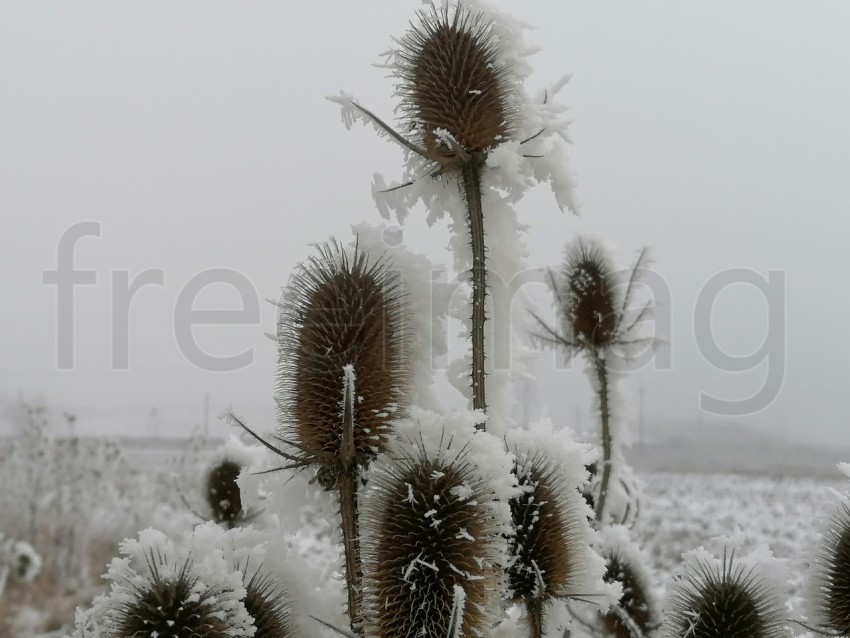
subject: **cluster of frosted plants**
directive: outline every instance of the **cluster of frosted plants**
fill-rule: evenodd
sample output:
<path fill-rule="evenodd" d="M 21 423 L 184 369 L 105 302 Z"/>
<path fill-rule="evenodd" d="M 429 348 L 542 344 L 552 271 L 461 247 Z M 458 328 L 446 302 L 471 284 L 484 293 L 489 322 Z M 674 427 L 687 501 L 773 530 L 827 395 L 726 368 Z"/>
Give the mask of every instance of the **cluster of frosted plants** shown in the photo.
<path fill-rule="evenodd" d="M 424 205 L 430 221 L 450 215 L 455 264 L 470 292 L 466 303 L 449 303 L 450 290 L 432 285 L 428 260 L 399 246 L 382 246 L 383 228 L 360 225 L 351 244 L 329 241 L 297 269 L 283 292 L 277 336 L 281 354 L 276 395 L 280 427 L 266 436 L 231 412 L 227 416 L 259 445 L 246 458 L 222 455 L 206 475 L 210 522 L 177 539 L 151 529 L 126 542 L 106 573 L 112 588 L 77 618 L 76 638 L 342 635 L 363 638 L 592 635 L 639 638 L 661 633 L 674 637 L 771 638 L 789 633 L 768 550 L 736 556 L 735 541 L 728 540 L 719 559 L 702 548 L 687 557 L 663 619 L 644 557 L 629 537 L 637 487 L 621 455 L 626 421 L 621 385 L 628 356 L 652 343 L 640 330 L 651 306 L 637 301 L 636 284 L 647 259 L 643 250 L 630 270 L 617 270 L 604 243 L 582 237 L 568 244 L 563 267 L 549 273 L 559 318 L 553 326 L 538 317 L 527 329 L 515 295 L 507 298 L 501 286 L 525 269 L 524 233 L 513 206 L 534 183 L 549 183 L 560 209 L 573 209 L 572 184 L 565 161 L 566 117 L 556 98 L 563 81 L 531 97 L 523 86 L 530 72 L 522 26 L 476 3 L 425 8 L 389 54 L 387 65 L 395 78 L 400 120 L 394 127 L 347 94 L 337 96 L 346 126 L 360 120 L 402 149 L 405 167 L 402 181 L 389 185 L 378 176 L 373 188 L 380 212 L 403 223 L 411 208 Z M 509 382 L 522 372 L 521 339 L 528 334 L 585 362 L 596 398 L 600 449 L 574 442 L 564 424 L 511 422 Z M 848 516 L 846 511 L 826 538 L 813 596 L 813 623 L 832 636 L 847 631 Z M 432 356 L 446 351 L 433 324 L 457 318 L 466 329 L 470 353 L 449 366 L 451 382 L 470 400 L 468 410 L 445 410 L 432 391 Z"/>

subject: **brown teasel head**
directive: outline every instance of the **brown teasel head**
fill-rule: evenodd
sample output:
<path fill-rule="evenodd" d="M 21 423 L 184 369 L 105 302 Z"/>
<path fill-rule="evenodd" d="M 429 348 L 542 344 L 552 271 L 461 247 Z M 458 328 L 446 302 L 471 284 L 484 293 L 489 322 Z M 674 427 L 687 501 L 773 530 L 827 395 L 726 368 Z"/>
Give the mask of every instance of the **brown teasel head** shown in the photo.
<path fill-rule="evenodd" d="M 467 638 L 489 634 L 490 610 L 497 606 L 503 583 L 499 554 L 503 542 L 491 505 L 493 493 L 463 453 L 442 452 L 434 458 L 421 447 L 374 468 L 367 497 L 361 510 L 365 616 L 368 635 L 377 638 L 420 635 L 448 636 L 458 587 L 463 589 L 465 602 L 459 636 Z"/>
<path fill-rule="evenodd" d="M 843 634 L 850 634 L 850 502 L 844 501 L 833 515 L 820 543 L 815 561 L 817 573 L 816 589 L 812 595 L 812 604 L 820 622 L 826 629 Z"/>
<path fill-rule="evenodd" d="M 617 638 L 638 638 L 657 628 L 657 615 L 649 584 L 643 576 L 639 566 L 635 565 L 623 554 L 615 550 L 608 552 L 606 559 L 606 569 L 603 578 L 606 583 L 620 582 L 623 589 L 623 594 L 618 607 L 601 616 L 601 623 L 608 635 Z M 632 623 L 641 633 L 637 637 L 631 628 Z"/>
<path fill-rule="evenodd" d="M 602 248 L 596 244 L 579 239 L 569 247 L 562 271 L 563 290 L 560 296 L 565 307 L 560 308 L 571 341 L 577 348 L 594 350 L 604 348 L 612 344 L 616 339 L 619 326 L 619 317 L 615 292 L 617 283 L 609 261 Z"/>
<path fill-rule="evenodd" d="M 191 574 L 191 564 L 187 561 L 173 576 L 167 577 L 160 573 L 158 559 L 151 555 L 148 559 L 152 577 L 141 584 L 133 584 L 134 594 L 118 609 L 116 618 L 117 636 L 122 637 L 159 635 L 180 638 L 230 638 L 232 627 L 228 620 L 228 612 L 218 601 L 221 591 L 214 588 L 207 588 L 199 593 L 196 589 L 197 578 Z"/>
<path fill-rule="evenodd" d="M 225 458 L 216 462 L 208 471 L 206 482 L 206 496 L 208 505 L 212 514 L 212 520 L 229 528 L 235 527 L 242 515 L 241 493 L 237 482 L 242 465 L 231 459 Z"/>
<path fill-rule="evenodd" d="M 785 620 L 784 604 L 777 600 L 770 585 L 756 573 L 753 567 L 748 568 L 743 565 L 734 565 L 734 556 L 724 556 L 721 565 L 713 565 L 702 562 L 689 566 L 677 581 L 674 587 L 671 609 L 667 612 L 664 635 L 670 638 L 780 638 L 790 635 Z"/>
<path fill-rule="evenodd" d="M 580 593 L 579 588 L 586 571 L 586 541 L 583 532 L 586 522 L 580 506 L 580 495 L 577 490 L 570 493 L 562 472 L 556 462 L 545 451 L 530 455 L 517 452 L 515 471 L 522 494 L 510 501 L 515 536 L 509 539 L 510 565 L 508 569 L 509 597 L 513 603 L 561 599 Z"/>
<path fill-rule="evenodd" d="M 385 448 L 393 419 L 404 416 L 409 398 L 410 370 L 408 348 L 407 311 L 399 275 L 385 259 L 371 261 L 365 253 L 356 248 L 350 257 L 337 242 L 318 246 L 319 254 L 302 264 L 290 281 L 279 322 L 280 364 L 276 397 L 284 438 L 294 446 L 304 463 L 317 469 L 319 479 L 327 489 L 333 488 L 342 469 L 342 443 L 345 367 L 352 365 L 355 377 L 355 395 L 353 403 L 353 437 L 356 465 L 362 469 Z"/>
<path fill-rule="evenodd" d="M 294 638 L 297 634 L 290 602 L 286 594 L 269 574 L 262 573 L 258 570 L 245 585 L 247 594 L 243 602 L 249 615 L 253 619 L 256 632 L 253 638 Z"/>
<path fill-rule="evenodd" d="M 470 155 L 483 154 L 508 139 L 513 131 L 517 112 L 511 101 L 511 75 L 500 59 L 497 38 L 485 12 L 469 10 L 459 2 L 452 10 L 447 6 L 419 12 L 417 20 L 400 40 L 397 54 L 400 83 L 397 90 L 403 100 L 401 109 L 405 119 L 425 150 L 445 165 L 460 165 L 461 159 L 448 142 L 439 138 L 445 131 L 465 153 Z"/>

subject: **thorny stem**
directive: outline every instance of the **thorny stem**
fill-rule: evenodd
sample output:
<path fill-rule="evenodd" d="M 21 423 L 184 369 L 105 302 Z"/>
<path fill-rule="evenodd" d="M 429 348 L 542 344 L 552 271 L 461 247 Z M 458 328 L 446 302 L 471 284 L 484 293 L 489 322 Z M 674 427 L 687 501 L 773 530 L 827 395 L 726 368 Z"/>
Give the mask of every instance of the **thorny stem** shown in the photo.
<path fill-rule="evenodd" d="M 526 600 L 526 607 L 529 630 L 529 638 L 543 638 L 544 634 L 543 630 L 544 626 L 544 608 L 545 602 L 540 598 L 534 597 Z"/>
<path fill-rule="evenodd" d="M 473 409 L 486 411 L 485 376 L 484 366 L 485 358 L 484 344 L 485 340 L 484 326 L 486 319 L 485 309 L 486 293 L 486 254 L 481 187 L 481 158 L 473 158 L 464 164 L 461 177 L 463 184 L 468 217 L 472 252 L 472 323 L 471 328 L 472 350 L 472 387 Z M 476 428 L 484 429 L 484 424 L 480 423 Z"/>
<path fill-rule="evenodd" d="M 608 373 L 605 359 L 597 349 L 593 353 L 599 387 L 600 410 L 603 454 L 600 493 L 596 505 L 596 519 L 598 524 L 602 526 L 604 512 L 610 479 L 611 469 L 612 443 L 610 429 L 609 391 L 608 384 Z"/>
<path fill-rule="evenodd" d="M 348 613 L 352 631 L 358 636 L 362 636 L 362 571 L 360 555 L 357 490 L 358 470 L 355 461 L 355 454 L 353 434 L 353 423 L 354 381 L 348 377 L 354 371 L 347 371 L 343 396 L 344 400 L 342 442 L 342 458 L 343 470 L 338 481 L 341 523 L 340 524 L 343 540 L 348 601 Z"/>

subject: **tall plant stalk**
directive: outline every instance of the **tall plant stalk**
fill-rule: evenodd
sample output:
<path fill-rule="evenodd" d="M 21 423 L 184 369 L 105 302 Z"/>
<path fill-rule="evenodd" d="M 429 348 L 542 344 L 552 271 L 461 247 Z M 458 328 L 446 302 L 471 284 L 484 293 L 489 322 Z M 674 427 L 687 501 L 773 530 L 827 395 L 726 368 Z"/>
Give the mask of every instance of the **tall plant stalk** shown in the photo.
<path fill-rule="evenodd" d="M 472 298 L 471 321 L 471 343 L 472 353 L 471 360 L 473 409 L 487 411 L 486 397 L 485 352 L 486 290 L 486 278 L 487 274 L 484 223 L 481 188 L 481 171 L 478 158 L 472 158 L 463 168 L 462 176 L 466 205 L 472 255 Z M 485 428 L 482 423 L 476 427 Z"/>
<path fill-rule="evenodd" d="M 610 428 L 609 389 L 609 376 L 605 359 L 598 351 L 593 353 L 598 385 L 598 393 L 600 404 L 600 417 L 602 448 L 603 457 L 602 461 L 599 496 L 596 502 L 595 512 L 596 520 L 600 522 L 604 521 L 604 515 L 610 481 L 612 465 L 612 440 Z"/>

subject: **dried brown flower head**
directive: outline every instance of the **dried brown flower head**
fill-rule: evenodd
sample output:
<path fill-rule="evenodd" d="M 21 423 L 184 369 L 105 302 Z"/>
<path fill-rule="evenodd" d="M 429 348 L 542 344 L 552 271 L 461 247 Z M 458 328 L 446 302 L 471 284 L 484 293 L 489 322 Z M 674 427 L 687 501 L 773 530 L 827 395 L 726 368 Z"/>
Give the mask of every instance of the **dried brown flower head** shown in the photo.
<path fill-rule="evenodd" d="M 446 6 L 418 13 L 418 19 L 400 41 L 398 75 L 401 80 L 398 90 L 403 99 L 401 108 L 408 125 L 424 150 L 443 163 L 463 160 L 457 155 L 459 150 L 468 155 L 483 154 L 507 139 L 513 131 L 515 114 L 510 98 L 511 92 L 510 75 L 500 62 L 497 38 L 485 12 L 471 11 L 460 3 L 451 10 Z"/>
<path fill-rule="evenodd" d="M 120 638 L 140 636 L 167 636 L 177 638 L 230 638 L 232 626 L 228 621 L 228 615 L 218 602 L 218 595 L 222 592 L 211 587 L 200 592 L 196 590 L 197 578 L 191 574 L 191 566 L 189 562 L 184 563 L 174 576 L 166 577 L 160 572 L 158 559 L 151 556 L 149 562 L 151 576 L 141 584 L 133 584 L 134 595 L 119 608 L 116 619 L 116 636 Z"/>
<path fill-rule="evenodd" d="M 235 527 L 242 513 L 241 493 L 237 482 L 241 469 L 241 465 L 232 459 L 225 458 L 216 462 L 210 469 L 207 475 L 206 486 L 206 492 L 207 502 L 215 522 L 222 524 L 229 528 Z"/>
<path fill-rule="evenodd" d="M 585 520 L 578 491 L 574 489 L 570 492 L 562 472 L 556 462 L 543 451 L 532 455 L 517 453 L 516 475 L 523 494 L 509 501 L 515 532 L 509 543 L 511 565 L 508 569 L 510 599 L 515 603 L 531 603 L 531 607 L 540 608 L 540 622 L 545 602 L 556 598 L 562 599 L 580 593 L 579 588 L 586 571 L 586 552 L 587 542 L 584 535 Z"/>
<path fill-rule="evenodd" d="M 789 635 L 784 618 L 784 608 L 776 599 L 769 584 L 751 568 L 734 564 L 734 556 L 723 556 L 722 564 L 716 566 L 700 562 L 687 568 L 675 585 L 672 606 L 665 620 L 665 635 L 674 638 L 781 638 Z"/>
<path fill-rule="evenodd" d="M 502 580 L 497 549 L 502 541 L 490 504 L 493 494 L 462 453 L 445 451 L 435 458 L 429 457 L 421 446 L 418 450 L 375 468 L 362 513 L 364 576 L 364 601 L 368 635 L 383 638 L 420 635 L 435 636 L 457 635 L 466 638 L 488 634 L 489 609 L 498 604 Z M 461 626 L 458 634 L 449 633 L 454 622 Z"/>
<path fill-rule="evenodd" d="M 285 593 L 276 583 L 269 574 L 263 574 L 257 571 L 245 585 L 247 593 L 244 602 L 247 612 L 253 618 L 256 632 L 253 638 L 294 638 L 296 634 L 296 627 L 292 614 L 290 603 Z"/>
<path fill-rule="evenodd" d="M 302 264 L 290 282 L 278 329 L 281 348 L 277 398 L 285 437 L 295 446 L 304 463 L 318 467 L 323 485 L 333 488 L 340 470 L 343 421 L 344 367 L 352 365 L 356 382 L 353 406 L 353 434 L 356 465 L 362 468 L 385 447 L 391 419 L 402 416 L 407 406 L 410 377 L 406 327 L 407 316 L 399 278 L 386 260 L 370 262 L 366 254 L 356 249 L 351 258 L 336 242 L 319 247 L 319 254 Z"/>
<path fill-rule="evenodd" d="M 608 553 L 606 560 L 605 583 L 618 582 L 622 584 L 623 594 L 618 606 L 602 616 L 602 624 L 607 634 L 616 638 L 638 638 L 657 627 L 657 615 L 649 584 L 643 576 L 639 566 L 635 565 L 623 554 L 615 550 Z M 635 632 L 633 628 L 637 629 L 640 633 Z"/>

